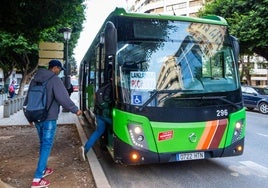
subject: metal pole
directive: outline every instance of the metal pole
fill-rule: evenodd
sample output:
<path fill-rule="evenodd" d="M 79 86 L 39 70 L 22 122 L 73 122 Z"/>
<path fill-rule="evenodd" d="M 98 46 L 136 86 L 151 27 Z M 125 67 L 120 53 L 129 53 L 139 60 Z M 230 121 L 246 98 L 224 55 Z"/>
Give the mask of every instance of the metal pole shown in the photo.
<path fill-rule="evenodd" d="M 64 82 L 66 89 L 70 89 L 71 86 L 70 81 L 70 69 L 68 59 L 68 42 L 71 36 L 71 29 L 66 27 L 61 30 L 63 33 L 66 44 L 65 47 L 66 52 L 65 50 L 65 63 Z"/>
<path fill-rule="evenodd" d="M 65 65 L 66 63 L 65 70 L 65 85 L 66 89 L 69 89 L 70 87 L 69 76 L 69 72 L 68 57 L 68 38 L 66 41 L 66 60 Z"/>

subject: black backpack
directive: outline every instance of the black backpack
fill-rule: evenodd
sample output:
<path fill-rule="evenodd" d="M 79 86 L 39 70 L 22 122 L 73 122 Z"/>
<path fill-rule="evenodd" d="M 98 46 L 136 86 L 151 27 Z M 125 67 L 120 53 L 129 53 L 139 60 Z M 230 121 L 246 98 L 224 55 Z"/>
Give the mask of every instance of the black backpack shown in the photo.
<path fill-rule="evenodd" d="M 27 102 L 26 106 L 24 106 L 23 110 L 25 116 L 29 122 L 41 122 L 45 120 L 47 118 L 48 112 L 52 103 L 49 106 L 49 108 L 47 108 L 47 94 L 46 87 L 47 83 L 54 75 L 51 77 L 43 82 L 36 82 L 36 84 L 29 88 L 29 90 L 27 96 Z"/>
<path fill-rule="evenodd" d="M 95 94 L 95 104 L 98 108 L 102 109 L 106 108 L 108 103 L 110 103 L 112 99 L 111 96 L 112 84 L 110 83 L 107 84 L 99 88 Z"/>

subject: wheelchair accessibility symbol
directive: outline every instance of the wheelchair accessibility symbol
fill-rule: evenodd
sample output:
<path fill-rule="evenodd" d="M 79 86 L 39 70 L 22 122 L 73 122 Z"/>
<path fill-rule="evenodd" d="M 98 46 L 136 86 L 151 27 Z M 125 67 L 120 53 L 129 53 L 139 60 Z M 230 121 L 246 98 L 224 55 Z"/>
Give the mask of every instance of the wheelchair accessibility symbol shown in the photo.
<path fill-rule="evenodd" d="M 140 95 L 133 95 L 133 104 L 142 104 L 142 96 Z"/>

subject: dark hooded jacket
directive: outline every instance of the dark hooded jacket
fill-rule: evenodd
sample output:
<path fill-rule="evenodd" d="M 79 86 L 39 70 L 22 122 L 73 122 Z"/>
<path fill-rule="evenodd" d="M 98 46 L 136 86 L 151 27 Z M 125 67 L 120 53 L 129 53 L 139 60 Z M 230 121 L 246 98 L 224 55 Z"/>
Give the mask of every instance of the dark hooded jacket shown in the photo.
<path fill-rule="evenodd" d="M 32 86 L 36 84 L 36 80 L 38 82 L 43 82 L 51 78 L 48 82 L 47 85 L 47 109 L 48 107 L 49 109 L 48 114 L 48 115 L 45 121 L 50 120 L 57 120 L 60 108 L 60 105 L 65 109 L 73 113 L 77 113 L 78 109 L 78 108 L 70 98 L 68 93 L 63 83 L 59 77 L 53 72 L 49 70 L 45 69 L 39 69 L 35 75 L 34 76 L 30 84 L 29 89 L 30 90 Z M 27 97 L 26 95 L 26 99 L 24 102 L 24 107 L 27 103 Z M 50 104 L 51 104 L 50 109 L 49 106 Z"/>

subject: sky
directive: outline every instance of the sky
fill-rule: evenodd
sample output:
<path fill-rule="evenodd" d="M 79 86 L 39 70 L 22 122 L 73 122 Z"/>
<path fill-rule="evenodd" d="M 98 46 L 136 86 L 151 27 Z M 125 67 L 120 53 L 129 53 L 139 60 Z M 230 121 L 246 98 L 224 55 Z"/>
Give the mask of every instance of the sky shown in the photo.
<path fill-rule="evenodd" d="M 85 12 L 86 19 L 83 24 L 83 29 L 81 33 L 80 32 L 80 37 L 76 46 L 74 50 L 74 58 L 79 65 L 89 47 L 107 16 L 117 7 L 121 7 L 126 8 L 127 6 L 127 1 L 129 0 L 86 0 L 85 2 L 87 7 L 86 10 L 86 14 Z"/>

